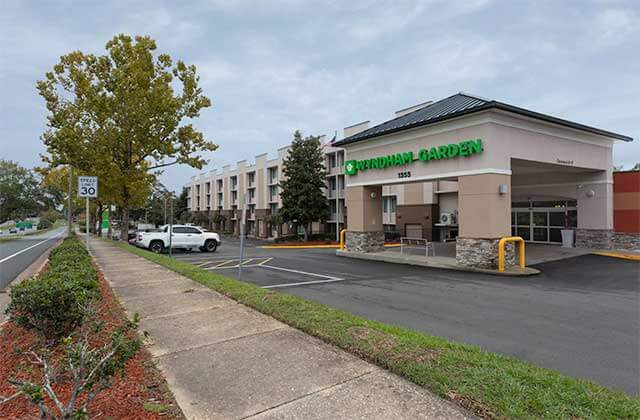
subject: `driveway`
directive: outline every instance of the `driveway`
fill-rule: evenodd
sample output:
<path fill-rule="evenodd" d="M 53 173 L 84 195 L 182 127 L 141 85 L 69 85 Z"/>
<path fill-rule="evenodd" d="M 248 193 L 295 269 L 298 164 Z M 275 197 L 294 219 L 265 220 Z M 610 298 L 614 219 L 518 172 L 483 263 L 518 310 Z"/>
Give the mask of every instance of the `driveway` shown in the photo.
<path fill-rule="evenodd" d="M 640 391 L 640 263 L 592 255 L 584 255 L 536 265 L 543 273 L 535 277 L 512 278 L 357 260 L 336 257 L 334 250 L 285 250 L 265 249 L 249 246 L 245 253 L 247 259 L 242 271 L 242 280 L 264 287 L 278 287 L 281 291 L 301 296 L 372 319 L 399 325 L 456 341 L 478 345 L 490 351 L 506 354 L 579 378 L 591 379 L 605 386 L 638 395 Z M 238 276 L 238 249 L 235 242 L 227 241 L 216 254 L 193 253 L 176 254 L 176 258 L 234 277 Z"/>

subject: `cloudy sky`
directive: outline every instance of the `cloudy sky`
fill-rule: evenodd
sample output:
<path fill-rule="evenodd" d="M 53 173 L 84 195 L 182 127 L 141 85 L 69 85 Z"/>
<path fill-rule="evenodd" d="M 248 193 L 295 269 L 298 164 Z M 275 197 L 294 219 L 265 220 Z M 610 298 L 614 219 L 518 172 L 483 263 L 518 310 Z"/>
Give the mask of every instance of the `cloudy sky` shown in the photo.
<path fill-rule="evenodd" d="M 213 106 L 205 111 L 196 125 L 221 147 L 209 156 L 207 171 L 287 145 L 295 128 L 306 134 L 341 134 L 341 128 L 366 119 L 376 123 L 389 119 L 394 111 L 427 100 L 438 100 L 461 90 L 635 137 L 633 144 L 618 144 L 614 150 L 615 164 L 630 167 L 640 158 L 640 1 L 588 0 L 543 1 L 439 0 L 412 1 L 338 0 L 216 0 L 168 1 L 120 0 L 82 1 L 60 0 L 3 0 L 0 5 L 0 100 L 1 158 L 16 160 L 28 167 L 38 166 L 43 148 L 38 137 L 45 128 L 45 110 L 34 83 L 59 60 L 59 56 L 76 49 L 102 55 L 105 43 L 116 33 L 150 35 L 158 41 L 159 50 L 198 66 L 204 92 L 213 100 Z M 169 188 L 178 188 L 198 170 L 187 167 L 171 167 L 161 178 Z"/>

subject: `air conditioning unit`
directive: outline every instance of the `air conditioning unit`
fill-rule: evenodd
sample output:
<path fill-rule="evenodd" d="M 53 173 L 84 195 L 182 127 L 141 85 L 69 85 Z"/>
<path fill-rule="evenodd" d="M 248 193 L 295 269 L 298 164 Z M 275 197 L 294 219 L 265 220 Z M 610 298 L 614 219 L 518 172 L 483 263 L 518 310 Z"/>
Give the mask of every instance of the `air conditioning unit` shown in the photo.
<path fill-rule="evenodd" d="M 455 215 L 452 213 L 441 213 L 440 216 L 439 222 L 443 225 L 451 225 L 455 224 Z"/>

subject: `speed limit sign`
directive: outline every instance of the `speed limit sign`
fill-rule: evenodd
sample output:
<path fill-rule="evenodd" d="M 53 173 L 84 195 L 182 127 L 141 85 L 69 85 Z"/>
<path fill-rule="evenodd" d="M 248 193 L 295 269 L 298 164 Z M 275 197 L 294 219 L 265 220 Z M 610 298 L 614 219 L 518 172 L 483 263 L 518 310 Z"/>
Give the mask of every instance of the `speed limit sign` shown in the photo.
<path fill-rule="evenodd" d="M 91 176 L 78 176 L 78 197 L 85 197 L 96 198 L 98 195 L 98 178 Z"/>

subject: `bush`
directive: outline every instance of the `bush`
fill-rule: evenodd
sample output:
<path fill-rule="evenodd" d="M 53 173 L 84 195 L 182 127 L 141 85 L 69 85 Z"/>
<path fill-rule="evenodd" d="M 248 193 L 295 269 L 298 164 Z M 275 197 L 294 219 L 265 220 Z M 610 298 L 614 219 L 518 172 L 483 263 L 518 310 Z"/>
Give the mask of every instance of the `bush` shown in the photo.
<path fill-rule="evenodd" d="M 48 269 L 38 277 L 31 278 L 13 287 L 10 291 L 11 301 L 6 312 L 14 322 L 26 328 L 34 329 L 48 339 L 54 339 L 67 335 L 77 327 L 82 320 L 84 307 L 99 296 L 97 274 L 91 263 L 91 258 L 82 244 L 76 238 L 69 238 L 51 252 Z"/>
<path fill-rule="evenodd" d="M 37 228 L 39 230 L 50 228 L 53 224 L 51 221 L 44 219 L 38 223 Z"/>

